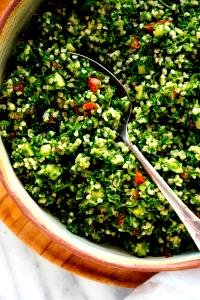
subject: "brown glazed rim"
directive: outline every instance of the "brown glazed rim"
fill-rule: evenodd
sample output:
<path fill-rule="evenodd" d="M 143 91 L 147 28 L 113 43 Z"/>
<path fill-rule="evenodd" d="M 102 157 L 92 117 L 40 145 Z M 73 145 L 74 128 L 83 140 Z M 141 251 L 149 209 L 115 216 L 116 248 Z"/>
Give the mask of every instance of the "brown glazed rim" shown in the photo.
<path fill-rule="evenodd" d="M 1 32 L 2 31 L 7 20 L 10 16 L 13 11 L 15 10 L 22 0 L 12 0 L 8 5 L 6 10 L 4 12 L 0 18 L 0 34 Z M 2 1 L 4 0 L 0 0 Z"/>
<path fill-rule="evenodd" d="M 22 202 L 18 196 L 14 194 L 10 187 L 8 185 L 3 174 L 3 170 L 0 170 L 0 181 L 2 182 L 8 193 L 25 216 L 38 227 L 38 229 L 46 234 L 49 238 L 57 243 L 66 249 L 68 249 L 78 256 L 86 258 L 92 262 L 98 263 L 117 268 L 130 271 L 149 272 L 155 272 L 164 271 L 179 270 L 195 268 L 200 267 L 200 260 L 198 259 L 182 261 L 183 262 L 176 262 L 168 264 L 167 259 L 165 264 L 158 264 L 160 263 L 154 264 L 152 261 L 151 265 L 145 265 L 145 259 L 144 261 L 144 265 L 137 264 L 127 265 L 107 261 L 89 254 L 82 249 L 80 249 L 68 243 L 64 240 L 53 233 L 36 218 L 32 213 Z M 3 14 L 0 19 L 0 35 L 2 34 L 4 27 L 9 19 L 11 18 L 13 13 L 24 0 L 12 0 Z"/>

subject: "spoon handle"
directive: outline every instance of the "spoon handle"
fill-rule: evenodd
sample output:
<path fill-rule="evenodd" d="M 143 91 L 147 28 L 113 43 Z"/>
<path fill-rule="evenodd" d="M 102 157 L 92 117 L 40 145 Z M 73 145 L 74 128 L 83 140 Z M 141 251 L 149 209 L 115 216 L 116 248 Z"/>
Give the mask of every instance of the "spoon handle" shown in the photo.
<path fill-rule="evenodd" d="M 163 195 L 168 201 L 176 212 L 179 217 L 186 228 L 190 234 L 198 249 L 200 250 L 200 219 L 185 205 L 164 180 L 154 168 L 144 156 L 138 148 L 129 141 L 129 139 L 125 138 L 124 140 L 130 149 L 134 154 L 138 160 L 142 165 L 151 179 L 152 179 L 159 189 Z"/>

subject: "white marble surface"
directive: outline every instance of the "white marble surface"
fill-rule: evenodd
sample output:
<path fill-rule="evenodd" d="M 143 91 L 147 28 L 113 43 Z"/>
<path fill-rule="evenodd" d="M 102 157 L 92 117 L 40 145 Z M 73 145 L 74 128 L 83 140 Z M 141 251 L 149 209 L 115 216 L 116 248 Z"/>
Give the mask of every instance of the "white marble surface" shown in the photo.
<path fill-rule="evenodd" d="M 200 300 L 200 269 L 171 272 L 163 272 L 156 275 L 139 287 L 135 289 L 128 289 L 105 285 L 76 276 L 50 263 L 36 254 L 13 235 L 0 220 L 0 300 L 91 300 L 161 300 Z"/>
<path fill-rule="evenodd" d="M 0 300 L 81 300 L 122 300 L 133 290 L 105 285 L 76 276 L 50 263 L 36 254 L 13 235 L 0 220 Z"/>

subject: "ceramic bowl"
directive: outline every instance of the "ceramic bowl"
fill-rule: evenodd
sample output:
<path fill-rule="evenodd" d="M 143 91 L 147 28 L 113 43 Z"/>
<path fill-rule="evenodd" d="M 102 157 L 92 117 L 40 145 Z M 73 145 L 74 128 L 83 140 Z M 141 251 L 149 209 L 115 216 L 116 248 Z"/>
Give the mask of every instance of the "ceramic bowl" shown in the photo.
<path fill-rule="evenodd" d="M 200 266 L 200 252 L 194 253 L 188 253 L 167 258 L 163 257 L 156 257 L 139 258 L 132 256 L 125 252 L 120 250 L 101 246 L 74 235 L 64 228 L 64 226 L 37 205 L 25 190 L 15 174 L 10 163 L 7 153 L 1 140 L 0 141 L 0 179 L 6 186 L 8 192 L 13 198 L 17 205 L 23 213 L 27 217 L 41 230 L 46 232 L 51 238 L 65 248 L 82 257 L 87 258 L 94 262 L 116 267 L 125 270 L 147 272 L 155 272 L 163 270 L 174 270 L 198 267 Z M 7 60 L 11 52 L 18 34 L 32 16 L 42 0 L 12 0 L 0 20 L 0 82 L 2 82 Z"/>

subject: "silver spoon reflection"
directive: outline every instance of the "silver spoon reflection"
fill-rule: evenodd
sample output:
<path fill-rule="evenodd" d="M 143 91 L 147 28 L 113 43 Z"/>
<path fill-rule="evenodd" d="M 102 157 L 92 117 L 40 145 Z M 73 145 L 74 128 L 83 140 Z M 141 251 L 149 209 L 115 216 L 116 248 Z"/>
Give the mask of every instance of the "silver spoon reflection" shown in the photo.
<path fill-rule="evenodd" d="M 185 226 L 196 245 L 200 251 L 200 220 L 181 200 L 173 191 L 165 181 L 154 168 L 141 152 L 136 145 L 132 144 L 129 139 L 128 132 L 128 125 L 130 117 L 132 110 L 132 104 L 131 104 L 128 111 L 127 116 L 120 135 L 123 140 L 134 154 L 137 159 L 141 164 L 149 176 L 159 189 L 168 202 L 169 202 L 179 217 L 182 222 Z M 68 54 L 86 59 L 90 61 L 94 67 L 106 74 L 110 76 L 114 84 L 120 91 L 123 96 L 127 96 L 131 103 L 132 103 L 131 99 L 126 89 L 120 81 L 116 77 L 116 76 L 103 66 L 97 62 L 90 58 L 81 54 L 76 53 L 68 52 Z"/>

